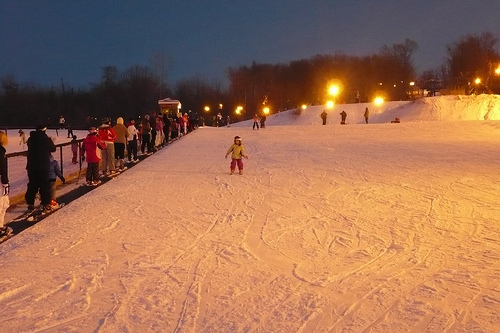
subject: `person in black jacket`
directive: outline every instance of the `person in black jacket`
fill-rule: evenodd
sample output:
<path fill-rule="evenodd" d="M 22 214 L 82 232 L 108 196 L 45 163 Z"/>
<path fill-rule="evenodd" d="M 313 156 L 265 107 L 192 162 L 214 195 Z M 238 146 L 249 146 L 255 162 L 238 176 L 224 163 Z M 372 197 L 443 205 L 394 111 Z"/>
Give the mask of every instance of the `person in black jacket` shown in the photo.
<path fill-rule="evenodd" d="M 4 220 L 6 211 L 10 204 L 9 198 L 8 196 L 10 187 L 7 172 L 7 164 L 6 151 L 5 147 L 7 144 L 7 136 L 4 132 L 0 131 L 0 177 L 1 181 L 0 188 L 0 237 L 6 236 L 12 232 L 12 229 L 4 225 Z"/>
<path fill-rule="evenodd" d="M 57 151 L 53 141 L 45 133 L 46 127 L 42 126 L 38 126 L 36 130 L 31 132 L 27 144 L 28 148 L 27 157 L 27 165 L 26 167 L 29 181 L 27 190 L 25 194 L 25 199 L 28 205 L 28 209 L 30 210 L 34 209 L 34 205 L 36 193 L 40 190 L 41 202 L 45 210 L 51 210 L 51 189 L 49 180 L 50 160 L 51 153 Z"/>

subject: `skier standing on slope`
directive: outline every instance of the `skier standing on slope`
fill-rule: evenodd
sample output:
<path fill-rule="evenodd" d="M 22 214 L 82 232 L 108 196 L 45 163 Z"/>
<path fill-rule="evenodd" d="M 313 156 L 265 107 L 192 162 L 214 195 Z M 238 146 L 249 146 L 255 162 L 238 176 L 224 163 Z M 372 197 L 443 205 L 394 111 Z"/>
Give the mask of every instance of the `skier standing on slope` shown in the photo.
<path fill-rule="evenodd" d="M 231 173 L 232 175 L 235 171 L 236 165 L 238 165 L 239 172 L 240 176 L 243 172 L 243 164 L 242 159 L 243 157 L 248 159 L 248 157 L 244 152 L 244 147 L 242 143 L 241 137 L 237 136 L 234 137 L 234 142 L 230 147 L 227 152 L 225 156 L 226 160 L 230 153 L 232 153 L 232 157 L 231 155 L 232 160 L 230 166 Z"/>
<path fill-rule="evenodd" d="M 86 154 L 87 167 L 86 174 L 86 181 L 88 186 L 97 185 L 99 182 L 99 163 L 101 160 L 101 150 L 106 148 L 106 144 L 98 137 L 96 127 L 90 127 L 88 136 L 84 139 L 83 144 L 84 150 Z"/>
<path fill-rule="evenodd" d="M 0 194 L 0 237 L 9 235 L 12 231 L 12 229 L 4 225 L 5 213 L 10 204 L 8 195 L 10 187 L 7 172 L 7 162 L 5 146 L 7 145 L 8 141 L 7 135 L 2 131 L 0 131 L 0 177 L 1 181 Z"/>
<path fill-rule="evenodd" d="M 27 159 L 28 186 L 25 195 L 25 199 L 28 205 L 28 210 L 33 210 L 34 206 L 36 193 L 40 190 L 41 202 L 45 210 L 51 211 L 50 201 L 51 202 L 49 177 L 50 161 L 50 156 L 51 152 L 55 152 L 56 148 L 52 139 L 47 136 L 46 132 L 46 127 L 39 125 L 36 130 L 31 132 L 27 144 L 28 148 Z"/>

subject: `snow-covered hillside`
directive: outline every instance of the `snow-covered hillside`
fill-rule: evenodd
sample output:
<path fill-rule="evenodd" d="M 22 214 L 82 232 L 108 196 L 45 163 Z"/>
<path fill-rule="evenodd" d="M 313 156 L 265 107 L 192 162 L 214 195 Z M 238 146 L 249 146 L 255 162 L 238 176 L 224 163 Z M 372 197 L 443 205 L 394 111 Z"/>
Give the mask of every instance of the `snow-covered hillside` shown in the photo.
<path fill-rule="evenodd" d="M 470 97 L 437 97 L 409 103 L 386 103 L 383 110 L 367 104 L 337 106 L 329 113 L 328 126 L 321 126 L 321 106 L 309 107 L 298 115 L 291 111 L 269 116 L 266 129 L 252 130 L 250 120 L 225 128 L 202 128 L 160 151 L 104 185 L 73 202 L 41 222 L 0 245 L 0 304 L 3 332 L 414 332 L 500 332 L 500 176 L 500 122 L 497 96 Z M 235 135 L 242 136 L 248 157 L 243 175 L 229 175 L 229 161 L 223 158 Z M 372 112 L 369 124 L 363 124 L 362 113 L 367 105 Z M 348 126 L 340 126 L 338 112 L 346 109 Z M 485 108 L 491 104 L 489 120 L 484 120 Z M 402 118 L 400 125 L 388 122 L 395 117 Z"/>

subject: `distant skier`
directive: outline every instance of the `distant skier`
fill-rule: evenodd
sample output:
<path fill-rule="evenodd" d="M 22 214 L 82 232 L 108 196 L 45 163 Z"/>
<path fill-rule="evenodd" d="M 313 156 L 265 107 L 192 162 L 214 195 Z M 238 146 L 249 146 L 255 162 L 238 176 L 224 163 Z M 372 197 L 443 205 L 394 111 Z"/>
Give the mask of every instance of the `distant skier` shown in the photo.
<path fill-rule="evenodd" d="M 364 113 L 365 123 L 368 124 L 369 113 L 369 109 L 368 110 L 367 106 Z"/>
<path fill-rule="evenodd" d="M 344 125 L 346 124 L 347 113 L 344 110 L 340 113 L 341 117 L 341 124 Z"/>
<path fill-rule="evenodd" d="M 245 155 L 244 148 L 241 137 L 237 136 L 234 137 L 234 142 L 230 147 L 227 152 L 225 156 L 226 160 L 230 153 L 232 153 L 231 158 L 232 158 L 230 166 L 231 174 L 234 174 L 236 166 L 237 164 L 238 166 L 240 176 L 243 172 L 243 164 L 242 159 L 243 157 L 248 159 L 248 155 Z"/>
<path fill-rule="evenodd" d="M 19 144 L 20 146 L 21 144 L 24 151 L 27 141 L 27 140 L 25 132 L 21 129 L 19 131 L 20 140 Z"/>
<path fill-rule="evenodd" d="M 253 127 L 254 131 L 256 127 L 258 131 L 259 127 L 259 118 L 257 114 L 255 114 L 253 118 Z"/>
<path fill-rule="evenodd" d="M 74 134 L 72 137 L 71 143 L 72 157 L 72 162 L 73 164 L 77 164 L 78 162 L 78 151 L 79 147 L 76 134 L 75 136 Z"/>
<path fill-rule="evenodd" d="M 326 110 L 323 110 L 323 111 L 320 116 L 321 116 L 322 120 L 322 125 L 326 125 L 327 121 L 327 114 Z"/>
<path fill-rule="evenodd" d="M 261 128 L 265 128 L 265 122 L 267 118 L 265 114 L 260 118 L 260 124 Z"/>

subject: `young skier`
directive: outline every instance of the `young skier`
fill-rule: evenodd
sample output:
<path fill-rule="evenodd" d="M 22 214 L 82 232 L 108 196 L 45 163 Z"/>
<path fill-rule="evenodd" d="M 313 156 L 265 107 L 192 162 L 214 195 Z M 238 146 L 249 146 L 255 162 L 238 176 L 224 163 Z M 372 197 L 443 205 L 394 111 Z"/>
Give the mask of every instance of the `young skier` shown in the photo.
<path fill-rule="evenodd" d="M 100 150 L 105 149 L 106 145 L 97 135 L 97 131 L 95 127 L 89 129 L 89 133 L 83 142 L 83 146 L 86 153 L 87 168 L 86 175 L 87 186 L 97 185 L 99 182 L 99 163 L 101 159 L 100 157 L 101 153 Z"/>
<path fill-rule="evenodd" d="M 72 158 L 72 162 L 73 164 L 77 164 L 78 163 L 77 158 L 79 146 L 77 140 L 77 136 L 73 134 L 71 142 Z"/>
<path fill-rule="evenodd" d="M 51 209 L 55 209 L 59 206 L 56 200 L 56 188 L 55 184 L 58 176 L 64 185 L 65 179 L 62 173 L 61 172 L 58 161 L 54 159 L 54 158 L 51 153 L 50 158 L 49 180 L 49 182 L 51 186 L 50 191 L 51 189 Z"/>
<path fill-rule="evenodd" d="M 234 142 L 230 147 L 227 152 L 225 156 L 226 160 L 230 153 L 232 153 L 231 157 L 232 159 L 230 166 L 231 173 L 232 175 L 235 171 L 236 165 L 238 165 L 239 172 L 240 176 L 243 172 L 243 164 L 242 159 L 243 157 L 248 159 L 248 157 L 244 152 L 244 146 L 242 145 L 242 141 L 241 137 L 237 136 L 234 137 Z"/>
<path fill-rule="evenodd" d="M 0 190 L 0 237 L 7 236 L 12 233 L 12 229 L 10 227 L 4 226 L 5 213 L 10 204 L 8 195 L 10 187 L 7 172 L 7 163 L 5 146 L 6 146 L 8 141 L 7 136 L 4 132 L 0 131 L 0 177 L 1 181 Z"/>

